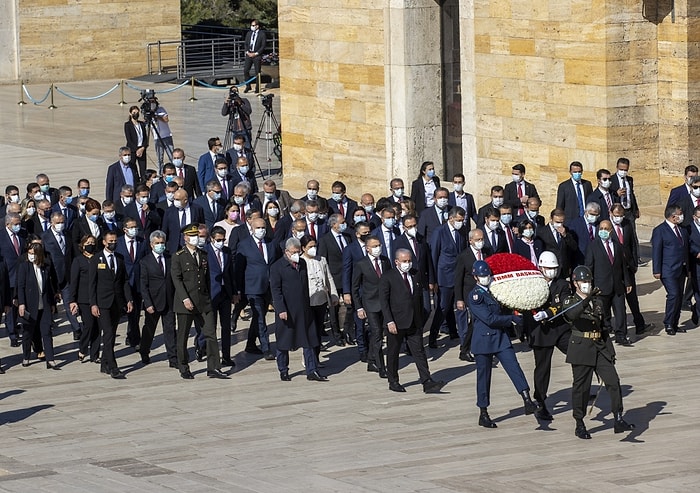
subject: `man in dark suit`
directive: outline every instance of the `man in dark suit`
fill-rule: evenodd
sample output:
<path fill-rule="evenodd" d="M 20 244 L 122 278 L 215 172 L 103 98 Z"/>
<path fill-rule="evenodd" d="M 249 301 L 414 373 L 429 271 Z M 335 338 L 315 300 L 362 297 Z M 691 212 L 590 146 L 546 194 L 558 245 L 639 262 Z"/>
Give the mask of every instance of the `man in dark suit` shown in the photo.
<path fill-rule="evenodd" d="M 522 164 L 517 164 L 512 167 L 512 181 L 504 186 L 504 203 L 510 205 L 513 209 L 513 216 L 524 215 L 528 199 L 532 197 L 539 197 L 537 190 L 534 184 L 525 180 L 526 167 Z"/>
<path fill-rule="evenodd" d="M 166 253 L 166 235 L 159 229 L 150 234 L 150 242 L 151 252 L 146 254 L 140 261 L 140 290 L 143 300 L 145 322 L 139 347 L 141 359 L 144 364 L 150 364 L 150 352 L 158 320 L 162 321 L 164 345 L 170 368 L 179 368 L 177 356 L 176 341 L 175 314 L 173 310 L 174 288 L 171 276 L 171 256 Z"/>
<path fill-rule="evenodd" d="M 364 222 L 370 223 L 370 230 L 377 228 L 381 225 L 381 219 L 376 211 L 374 195 L 365 192 L 361 197 L 358 207 L 364 215 Z M 354 215 L 354 219 L 351 225 L 353 226 L 361 221 L 357 221 L 358 214 L 357 210 Z"/>
<path fill-rule="evenodd" d="M 101 360 L 101 371 L 116 379 L 124 379 L 124 375 L 118 368 L 114 352 L 115 336 L 122 310 L 125 310 L 128 315 L 133 309 L 133 302 L 123 258 L 115 253 L 117 246 L 117 236 L 115 232 L 105 232 L 102 239 L 104 249 L 93 256 L 90 260 L 89 274 L 90 292 L 90 302 L 92 315 L 97 318 L 102 335 L 103 350 Z"/>
<path fill-rule="evenodd" d="M 501 216 L 500 209 L 488 208 L 483 213 L 483 223 L 480 227 L 484 234 L 484 240 L 486 247 L 494 253 L 504 253 L 508 252 L 508 244 L 505 232 L 501 226 L 500 220 Z"/>
<path fill-rule="evenodd" d="M 59 193 L 57 189 L 50 186 L 50 180 L 48 176 L 44 173 L 38 173 L 35 178 L 38 186 L 39 186 L 39 190 L 38 194 L 34 196 L 34 199 L 37 200 L 45 199 L 50 201 L 51 205 L 53 205 L 57 203 L 59 199 Z"/>
<path fill-rule="evenodd" d="M 450 208 L 448 196 L 449 192 L 446 188 L 440 187 L 435 190 L 435 203 L 432 207 L 424 209 L 419 217 L 417 226 L 418 232 L 423 238 L 431 238 L 434 231 L 440 226 L 446 222 Z M 470 228 L 470 221 L 467 219 L 464 226 L 467 233 Z"/>
<path fill-rule="evenodd" d="M 150 188 L 150 194 L 149 201 L 156 204 L 166 199 L 166 186 L 172 182 L 176 175 L 176 171 L 175 167 L 172 163 L 168 163 L 163 166 L 163 176 L 158 180 L 153 182 L 152 186 Z"/>
<path fill-rule="evenodd" d="M 187 340 L 193 322 L 199 327 L 206 340 L 207 366 L 207 376 L 211 378 L 228 379 L 228 375 L 221 371 L 215 320 L 211 302 L 209 264 L 206 251 L 198 247 L 198 240 L 199 228 L 197 224 L 189 224 L 182 230 L 185 246 L 172 257 L 171 268 L 171 275 L 175 292 L 174 305 L 177 321 L 176 339 L 177 343 L 177 356 L 180 374 L 183 379 L 194 379 L 189 367 L 189 357 L 187 349 Z"/>
<path fill-rule="evenodd" d="M 393 178 L 390 182 L 390 195 L 384 198 L 393 203 L 400 203 L 406 200 L 410 199 L 410 197 L 404 194 L 405 190 L 404 183 L 401 178 Z"/>
<path fill-rule="evenodd" d="M 631 223 L 636 233 L 635 222 L 639 215 L 639 209 L 634 189 L 634 184 L 633 179 L 629 174 L 630 161 L 626 158 L 622 157 L 617 160 L 616 167 L 616 173 L 611 178 L 610 192 L 618 198 L 617 202 L 621 203 L 625 210 L 625 216 Z"/>
<path fill-rule="evenodd" d="M 254 161 L 252 149 L 250 147 L 251 144 L 246 144 L 246 138 L 242 135 L 236 135 L 233 139 L 233 148 L 226 150 L 225 159 L 229 166 L 229 168 L 236 167 L 239 158 L 243 158 L 247 159 L 247 163 L 253 163 Z"/>
<path fill-rule="evenodd" d="M 234 186 L 233 195 L 230 201 L 235 202 L 239 207 L 239 216 L 241 221 L 246 221 L 251 211 L 258 211 L 262 214 L 262 205 L 256 196 L 250 193 L 250 184 L 247 182 L 239 182 Z"/>
<path fill-rule="evenodd" d="M 667 293 L 663 323 L 667 335 L 674 335 L 678 332 L 685 333 L 685 329 L 678 326 L 683 295 L 683 289 L 689 263 L 689 246 L 687 231 L 680 226 L 684 219 L 682 209 L 676 205 L 668 205 L 664 211 L 665 221 L 654 228 L 651 239 L 652 251 L 652 271 L 655 279 L 660 279 Z"/>
<path fill-rule="evenodd" d="M 206 192 L 202 195 L 193 201 L 193 203 L 201 208 L 204 214 L 204 222 L 210 231 L 215 223 L 223 219 L 226 205 L 221 196 L 222 192 L 220 183 L 216 180 L 210 180 L 205 185 Z"/>
<path fill-rule="evenodd" d="M 382 222 L 381 226 L 371 231 L 371 234 L 375 236 L 379 239 L 382 249 L 382 253 L 385 257 L 390 258 L 392 257 L 395 250 L 394 241 L 401 233 L 395 218 L 396 214 L 393 207 L 385 207 L 380 213 L 380 215 Z"/>
<path fill-rule="evenodd" d="M 556 204 L 556 208 L 564 211 L 567 223 L 577 217 L 583 216 L 585 211 L 585 206 L 588 197 L 593 191 L 590 181 L 582 179 L 583 165 L 577 161 L 572 161 L 569 166 L 569 170 L 571 178 L 559 184 L 557 192 Z"/>
<path fill-rule="evenodd" d="M 358 261 L 353 267 L 352 290 L 352 297 L 353 305 L 359 318 L 367 321 L 370 333 L 367 372 L 379 372 L 380 378 L 387 378 L 386 367 L 383 354 L 383 330 L 382 309 L 379 298 L 379 282 L 382 274 L 391 269 L 391 261 L 382 254 L 380 241 L 376 236 L 370 235 L 365 242 L 367 255 Z"/>
<path fill-rule="evenodd" d="M 252 354 L 263 354 L 266 360 L 274 360 L 275 356 L 271 350 L 265 317 L 270 303 L 269 274 L 270 265 L 279 257 L 279 248 L 266 235 L 265 221 L 261 218 L 256 218 L 251 221 L 252 236 L 247 236 L 241 240 L 237 247 L 235 261 L 236 283 L 237 290 L 236 299 L 244 294 L 251 306 L 253 317 L 245 351 Z M 261 349 L 256 348 L 256 338 L 260 339 Z"/>
<path fill-rule="evenodd" d="M 603 302 L 604 315 L 603 324 L 610 331 L 614 328 L 615 343 L 626 346 L 632 345 L 627 335 L 627 328 L 625 306 L 625 294 L 632 290 L 628 275 L 628 271 L 622 247 L 619 243 L 613 240 L 613 226 L 609 220 L 603 220 L 600 225 L 597 238 L 590 243 L 586 252 L 585 264 L 593 274 L 593 283 L 600 291 L 600 296 Z M 613 328 L 611 317 L 611 307 L 615 323 Z"/>
<path fill-rule="evenodd" d="M 448 207 L 452 207 L 459 206 L 465 210 L 465 227 L 467 231 L 471 230 L 471 221 L 474 221 L 476 226 L 477 212 L 474 199 L 472 195 L 464 190 L 465 182 L 465 176 L 461 173 L 456 173 L 453 178 L 453 192 L 449 193 L 448 198 Z"/>
<path fill-rule="evenodd" d="M 466 247 L 467 243 L 466 237 L 463 232 L 463 226 L 465 218 L 465 211 L 459 207 L 455 207 L 448 212 L 448 221 L 435 230 L 430 240 L 430 248 L 437 287 L 437 297 L 435 301 L 436 310 L 429 337 L 429 347 L 436 348 L 438 333 L 441 328 L 450 334 L 450 338 L 458 338 L 454 310 L 454 295 L 455 273 L 454 268 L 458 254 Z"/>
<path fill-rule="evenodd" d="M 124 208 L 124 214 L 125 218 L 132 218 L 136 220 L 141 231 L 142 238 L 149 238 L 151 233 L 161 228 L 162 218 L 159 211 L 154 203 L 149 202 L 150 190 L 147 185 L 141 184 L 136 187 L 134 200 Z"/>
<path fill-rule="evenodd" d="M 598 236 L 599 221 L 601 214 L 600 205 L 596 202 L 590 202 L 586 204 L 586 210 L 583 217 L 577 217 L 569 222 L 569 227 L 577 242 L 577 248 L 576 253 L 572 259 L 572 268 L 584 264 L 586 252 L 590 243 L 592 243 Z"/>
<path fill-rule="evenodd" d="M 105 196 L 107 200 L 111 200 L 115 203 L 119 201 L 122 186 L 126 184 L 133 186 L 139 182 L 139 176 L 135 165 L 131 160 L 131 150 L 127 147 L 121 147 L 119 150 L 119 160 L 108 167 L 106 178 Z"/>
<path fill-rule="evenodd" d="M 537 229 L 536 236 L 543 242 L 544 250 L 553 252 L 557 256 L 559 267 L 559 274 L 560 278 L 564 279 L 568 278 L 571 272 L 571 267 L 577 248 L 576 238 L 564 224 L 565 214 L 563 210 L 559 209 L 553 209 L 550 214 L 550 221 L 548 225 L 541 227 Z"/>
<path fill-rule="evenodd" d="M 678 204 L 685 195 L 691 195 L 691 185 L 694 177 L 698 176 L 698 168 L 694 165 L 687 165 L 684 171 L 684 183 L 674 188 L 670 191 L 667 206 L 674 204 Z"/>
<path fill-rule="evenodd" d="M 188 224 L 195 223 L 204 223 L 204 210 L 196 204 L 190 202 L 187 192 L 183 189 L 178 189 L 174 195 L 173 205 L 166 210 L 163 217 L 163 230 L 167 237 L 167 248 L 169 253 L 178 251 L 184 244 L 184 240 L 183 236 L 180 232 L 182 228 Z"/>
<path fill-rule="evenodd" d="M 126 272 L 127 281 L 131 290 L 132 297 L 134 308 L 128 315 L 127 333 L 125 343 L 128 346 L 134 348 L 138 347 L 141 338 L 140 329 L 140 317 L 142 306 L 142 298 L 140 290 L 140 280 L 139 265 L 140 261 L 148 252 L 149 247 L 147 243 L 138 233 L 137 220 L 133 218 L 128 218 L 124 221 L 123 228 L 124 234 L 118 238 L 116 253 L 123 259 Z"/>
<path fill-rule="evenodd" d="M 276 226 L 273 240 L 274 240 L 276 244 L 280 244 L 289 237 L 292 227 L 294 221 L 304 218 L 305 214 L 305 202 L 302 200 L 294 200 L 289 209 L 289 213 L 280 218 Z"/>
<path fill-rule="evenodd" d="M 277 203 L 280 209 L 280 218 L 288 214 L 293 201 L 288 191 L 278 189 L 274 180 L 268 179 L 263 182 L 263 190 L 258 192 L 256 194 L 261 203 L 264 210 L 269 201 L 273 201 Z"/>
<path fill-rule="evenodd" d="M 535 232 L 537 232 L 538 228 L 545 225 L 545 221 L 544 216 L 540 215 L 541 199 L 534 197 L 529 198 L 523 215 L 516 216 L 515 221 L 516 224 L 520 224 L 525 219 L 535 224 Z"/>
<path fill-rule="evenodd" d="M 251 31 L 246 34 L 245 40 L 246 54 L 244 64 L 244 78 L 246 82 L 246 88 L 243 92 L 248 93 L 251 89 L 250 82 L 251 76 L 250 69 L 254 66 L 254 72 L 253 77 L 257 77 L 261 70 L 262 57 L 266 46 L 267 40 L 265 31 L 261 29 L 259 22 L 255 19 L 251 21 Z M 259 93 L 260 89 L 259 84 L 259 79 L 256 78 L 255 87 L 255 93 Z"/>
<path fill-rule="evenodd" d="M 54 212 L 51 217 L 51 228 L 42 234 L 42 241 L 45 251 L 49 254 L 57 283 L 57 287 L 61 297 L 66 316 L 73 330 L 73 340 L 77 341 L 80 340 L 81 330 L 81 326 L 76 317 L 71 312 L 69 307 L 70 295 L 70 279 L 71 265 L 73 257 L 73 246 L 71 241 L 69 241 L 65 234 L 65 230 L 66 218 L 59 212 Z"/>
<path fill-rule="evenodd" d="M 504 196 L 504 189 L 500 185 L 496 185 L 491 188 L 490 197 L 491 201 L 478 209 L 476 223 L 476 227 L 482 228 L 486 221 L 486 214 L 488 210 L 493 209 L 497 210 L 505 203 Z"/>
<path fill-rule="evenodd" d="M 180 148 L 175 148 L 173 151 L 173 164 L 175 168 L 175 175 L 183 179 L 182 187 L 187 193 L 189 197 L 193 199 L 203 194 L 200 186 L 196 171 L 194 167 L 184 163 L 186 156 L 184 150 Z M 170 235 L 167 236 L 170 240 Z"/>
<path fill-rule="evenodd" d="M 208 147 L 209 151 L 201 155 L 198 160 L 197 171 L 198 182 L 201 190 L 205 189 L 207 183 L 215 178 L 215 163 L 218 158 L 223 156 L 223 149 L 221 141 L 218 137 L 213 137 L 208 139 Z"/>
<path fill-rule="evenodd" d="M 601 169 L 596 172 L 598 186 L 588 198 L 588 202 L 595 202 L 599 204 L 600 208 L 600 220 L 606 220 L 610 219 L 610 210 L 614 204 L 619 202 L 618 194 L 611 191 L 612 183 L 609 170 Z"/>
<path fill-rule="evenodd" d="M 231 318 L 233 297 L 237 290 L 234 284 L 234 259 L 229 248 L 225 246 L 226 231 L 221 226 L 215 226 L 210 231 L 211 240 L 206 246 L 210 268 L 210 289 L 213 314 L 215 323 L 217 315 L 221 326 L 221 341 L 222 365 L 233 367 L 235 365 L 231 357 Z"/>
<path fill-rule="evenodd" d="M 59 189 L 59 200 L 51 209 L 52 213 L 59 212 L 65 217 L 65 230 L 70 230 L 74 221 L 78 216 L 77 208 L 73 204 L 72 189 L 67 186 L 61 186 Z"/>
<path fill-rule="evenodd" d="M 379 303 L 382 315 L 387 327 L 387 373 L 389 384 L 389 389 L 396 392 L 406 392 L 405 388 L 400 384 L 398 372 L 399 366 L 399 355 L 401 344 L 405 340 L 413 358 L 425 393 L 439 393 L 446 382 L 434 381 L 431 377 L 423 343 L 423 328 L 425 320 L 423 312 L 420 308 L 422 301 L 422 288 L 415 273 L 412 269 L 411 252 L 405 249 L 397 249 L 394 264 L 384 271 L 379 283 Z"/>
<path fill-rule="evenodd" d="M 689 185 L 690 193 L 688 194 L 682 194 L 675 205 L 677 205 L 681 208 L 684 218 L 680 225 L 688 230 L 692 222 L 694 208 L 700 205 L 700 176 L 695 176 L 690 179 L 690 187 Z"/>
<path fill-rule="evenodd" d="M 32 217 L 33 227 L 33 232 L 38 235 L 42 234 L 50 228 L 51 206 L 50 200 L 44 199 L 40 200 L 36 201 L 36 214 Z"/>
<path fill-rule="evenodd" d="M 505 240 L 504 245 L 504 253 L 515 253 L 515 247 L 516 237 L 518 233 L 517 228 L 517 224 L 513 222 L 513 209 L 511 205 L 503 203 L 499 209 L 500 216 L 499 221 L 499 228 L 503 231 Z"/>
<path fill-rule="evenodd" d="M 320 219 L 320 210 L 318 202 L 314 201 L 307 201 L 305 208 L 305 217 L 307 225 L 306 233 L 317 241 L 329 232 L 329 227 L 327 223 Z"/>
<path fill-rule="evenodd" d="M 365 330 L 364 322 L 358 317 L 353 305 L 352 294 L 352 282 L 355 264 L 366 255 L 365 241 L 370 235 L 369 225 L 365 223 L 359 223 L 355 229 L 355 238 L 343 252 L 343 264 L 342 285 L 343 299 L 346 312 L 345 317 L 352 317 L 355 321 L 355 331 L 345 333 L 345 339 L 348 344 L 357 344 L 358 351 L 362 362 L 367 362 L 368 335 Z M 345 345 L 341 341 L 340 346 Z"/>
<path fill-rule="evenodd" d="M 250 189 L 250 194 L 255 194 L 259 191 L 255 174 L 254 162 L 247 159 L 249 158 L 239 157 L 236 162 L 232 164 L 230 172 L 231 180 L 235 187 L 238 183 L 244 182 L 248 184 Z"/>
<path fill-rule="evenodd" d="M 148 129 L 144 121 L 139 121 L 140 112 L 139 107 L 134 105 L 129 108 L 130 118 L 124 124 L 124 132 L 126 141 L 126 145 L 131 151 L 131 155 L 138 167 L 138 171 L 140 176 L 144 175 L 146 171 L 146 166 L 147 156 L 146 151 L 149 144 Z"/>
<path fill-rule="evenodd" d="M 327 201 L 330 214 L 340 214 L 348 224 L 353 219 L 354 211 L 358 209 L 358 204 L 355 200 L 349 199 L 346 195 L 346 187 L 344 183 L 340 181 L 335 181 L 332 185 L 332 196 Z"/>
<path fill-rule="evenodd" d="M 299 198 L 306 203 L 310 201 L 317 201 L 319 211 L 327 211 L 328 209 L 327 199 L 319 195 L 320 184 L 317 180 L 311 179 L 307 183 L 306 195 Z"/>
<path fill-rule="evenodd" d="M 424 317 L 427 318 L 430 311 L 430 286 L 435 284 L 435 276 L 428 246 L 426 239 L 418 232 L 416 216 L 410 213 L 402 218 L 402 221 L 404 233 L 397 237 L 395 243 L 395 251 L 401 248 L 411 251 L 411 261 L 419 282 L 422 288 L 423 294 L 423 301 Z"/>
<path fill-rule="evenodd" d="M 21 231 L 21 219 L 19 213 L 7 213 L 5 216 L 5 227 L 3 231 L 0 231 L 0 256 L 6 265 L 7 271 L 7 276 L 10 292 L 14 293 L 16 289 L 16 271 L 18 260 L 24 251 L 26 243 L 26 234 Z M 9 311 L 6 312 L 5 321 L 6 327 L 10 341 L 11 347 L 19 347 L 17 324 L 17 306 L 13 303 Z"/>

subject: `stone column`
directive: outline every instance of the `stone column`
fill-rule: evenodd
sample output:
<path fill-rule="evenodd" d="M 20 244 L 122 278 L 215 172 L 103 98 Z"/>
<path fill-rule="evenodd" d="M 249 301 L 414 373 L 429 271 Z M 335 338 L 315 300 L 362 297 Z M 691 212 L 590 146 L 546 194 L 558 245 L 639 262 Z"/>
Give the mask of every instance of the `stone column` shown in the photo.
<path fill-rule="evenodd" d="M 18 45 L 17 0 L 4 0 L 0 5 L 0 80 L 16 80 L 19 78 L 18 71 Z"/>

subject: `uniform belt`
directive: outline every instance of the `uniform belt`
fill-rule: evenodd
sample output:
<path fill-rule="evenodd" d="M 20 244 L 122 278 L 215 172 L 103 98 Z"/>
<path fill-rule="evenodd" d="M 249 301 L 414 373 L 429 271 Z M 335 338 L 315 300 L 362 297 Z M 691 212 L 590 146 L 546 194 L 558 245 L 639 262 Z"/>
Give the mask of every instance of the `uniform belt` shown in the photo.
<path fill-rule="evenodd" d="M 572 330 L 571 333 L 576 336 L 589 339 L 596 340 L 600 340 L 602 337 L 602 332 L 598 331 L 581 332 L 581 331 L 576 330 Z"/>

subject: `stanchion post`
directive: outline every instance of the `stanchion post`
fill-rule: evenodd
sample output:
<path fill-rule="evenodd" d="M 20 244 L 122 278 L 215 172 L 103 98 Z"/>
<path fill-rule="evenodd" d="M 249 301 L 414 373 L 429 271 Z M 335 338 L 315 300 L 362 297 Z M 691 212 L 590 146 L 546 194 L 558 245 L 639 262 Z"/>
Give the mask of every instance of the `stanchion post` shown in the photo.
<path fill-rule="evenodd" d="M 57 108 L 57 107 L 54 103 L 54 84 L 52 83 L 50 87 L 50 99 L 51 103 L 48 109 L 52 110 Z"/>
<path fill-rule="evenodd" d="M 120 102 L 118 103 L 121 107 L 122 106 L 128 103 L 124 100 L 124 87 L 125 83 L 123 79 L 121 79 L 121 86 L 120 91 L 121 95 Z"/>
<path fill-rule="evenodd" d="M 195 79 L 193 75 L 191 78 L 191 98 L 188 100 L 191 102 L 197 101 L 197 99 L 195 96 Z"/>
<path fill-rule="evenodd" d="M 17 104 L 21 106 L 28 104 L 24 101 L 23 96 L 23 92 L 24 82 L 22 79 L 20 82 L 20 100 Z"/>
<path fill-rule="evenodd" d="M 256 88 L 258 93 L 261 91 L 261 74 L 259 71 L 256 77 L 257 77 L 257 82 L 256 80 L 257 86 Z"/>

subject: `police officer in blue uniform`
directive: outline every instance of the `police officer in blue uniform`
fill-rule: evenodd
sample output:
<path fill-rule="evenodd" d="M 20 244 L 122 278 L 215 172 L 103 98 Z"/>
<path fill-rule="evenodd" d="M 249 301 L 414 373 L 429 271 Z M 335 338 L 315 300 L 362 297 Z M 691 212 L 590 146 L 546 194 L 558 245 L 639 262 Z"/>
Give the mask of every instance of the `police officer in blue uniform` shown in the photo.
<path fill-rule="evenodd" d="M 529 395 L 529 387 L 524 374 L 518 362 L 506 330 L 514 323 L 518 324 L 522 322 L 521 317 L 506 312 L 488 290 L 492 279 L 492 272 L 486 261 L 480 260 L 474 263 L 472 273 L 477 282 L 469 297 L 469 307 L 473 317 L 474 330 L 471 349 L 476 361 L 477 375 L 477 405 L 480 409 L 479 425 L 488 428 L 496 428 L 496 424 L 490 419 L 487 409 L 490 403 L 490 390 L 492 367 L 494 356 L 498 359 L 519 393 L 523 399 L 525 414 L 533 414 L 538 408 Z"/>
<path fill-rule="evenodd" d="M 614 416 L 614 433 L 620 433 L 634 429 L 634 425 L 628 423 L 622 418 L 623 408 L 619 377 L 614 366 L 615 360 L 615 351 L 608 332 L 603 325 L 603 301 L 595 295 L 592 284 L 592 272 L 585 266 L 578 266 L 573 271 L 571 279 L 576 289 L 575 293 L 563 301 L 563 316 L 572 326 L 566 361 L 572 365 L 573 380 L 572 389 L 572 404 L 573 416 L 576 422 L 575 435 L 582 439 L 590 439 L 591 435 L 587 430 L 583 421 L 590 394 L 591 383 L 594 370 L 604 383 L 610 396 L 611 406 Z"/>

